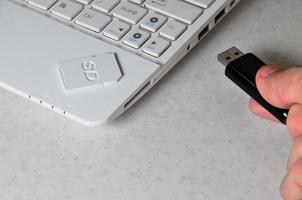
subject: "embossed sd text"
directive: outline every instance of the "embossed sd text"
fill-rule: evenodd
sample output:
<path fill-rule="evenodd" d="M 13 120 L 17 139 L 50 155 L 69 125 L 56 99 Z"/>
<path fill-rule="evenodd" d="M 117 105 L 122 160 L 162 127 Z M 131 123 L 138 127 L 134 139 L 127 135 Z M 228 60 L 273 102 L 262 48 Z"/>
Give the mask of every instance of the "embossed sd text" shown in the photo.
<path fill-rule="evenodd" d="M 96 63 L 92 61 L 83 61 L 82 64 L 82 68 L 84 71 L 85 76 L 88 81 L 97 81 L 99 78 L 100 77 L 96 67 Z"/>

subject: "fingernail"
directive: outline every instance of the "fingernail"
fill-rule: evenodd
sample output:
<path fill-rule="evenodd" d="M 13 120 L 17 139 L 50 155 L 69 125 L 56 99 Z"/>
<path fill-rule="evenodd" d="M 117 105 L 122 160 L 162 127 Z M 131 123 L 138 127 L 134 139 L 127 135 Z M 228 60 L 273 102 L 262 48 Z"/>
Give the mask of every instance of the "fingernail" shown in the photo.
<path fill-rule="evenodd" d="M 264 79 L 265 78 L 266 78 L 272 74 L 273 73 L 281 69 L 277 67 L 265 67 L 261 69 L 260 73 L 260 77 Z"/>

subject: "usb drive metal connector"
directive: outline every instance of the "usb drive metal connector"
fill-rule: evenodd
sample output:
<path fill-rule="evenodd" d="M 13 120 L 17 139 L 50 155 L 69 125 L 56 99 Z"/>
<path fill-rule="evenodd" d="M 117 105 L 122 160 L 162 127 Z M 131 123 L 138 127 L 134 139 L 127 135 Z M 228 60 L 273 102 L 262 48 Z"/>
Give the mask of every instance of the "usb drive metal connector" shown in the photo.
<path fill-rule="evenodd" d="M 231 48 L 222 53 L 218 55 L 218 60 L 225 66 L 226 66 L 233 61 L 239 58 L 244 55 L 243 52 L 241 52 L 238 48 L 234 47 Z"/>
<path fill-rule="evenodd" d="M 231 80 L 261 105 L 281 122 L 286 124 L 287 117 L 289 110 L 285 109 L 278 108 L 274 106 L 269 103 L 262 97 L 257 88 L 256 83 L 256 75 L 258 71 L 261 67 L 266 64 L 253 54 L 251 53 L 245 54 L 241 52 L 237 47 L 233 47 L 229 49 L 218 55 L 218 60 L 226 67 L 225 74 Z"/>

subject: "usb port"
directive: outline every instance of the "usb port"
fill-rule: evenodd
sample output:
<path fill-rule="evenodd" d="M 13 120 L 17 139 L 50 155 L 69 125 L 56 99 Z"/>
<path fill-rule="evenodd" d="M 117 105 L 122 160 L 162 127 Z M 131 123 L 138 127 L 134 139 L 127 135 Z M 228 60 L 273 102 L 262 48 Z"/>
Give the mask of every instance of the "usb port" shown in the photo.
<path fill-rule="evenodd" d="M 236 1 L 237 0 L 232 0 L 230 4 L 230 7 L 233 7 L 235 5 Z"/>
<path fill-rule="evenodd" d="M 215 18 L 215 23 L 219 22 L 224 16 L 226 14 L 226 10 L 224 8 L 223 10 L 219 12 Z"/>
<path fill-rule="evenodd" d="M 209 25 L 208 25 L 199 33 L 198 38 L 198 40 L 201 40 L 209 31 Z"/>

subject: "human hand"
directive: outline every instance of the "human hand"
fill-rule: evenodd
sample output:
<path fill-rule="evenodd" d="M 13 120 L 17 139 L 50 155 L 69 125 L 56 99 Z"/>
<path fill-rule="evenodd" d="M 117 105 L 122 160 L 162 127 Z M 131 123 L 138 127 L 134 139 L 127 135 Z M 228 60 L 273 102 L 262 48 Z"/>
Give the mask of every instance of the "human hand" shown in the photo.
<path fill-rule="evenodd" d="M 265 66 L 258 71 L 256 79 L 257 87 L 261 94 L 268 102 L 277 107 L 289 109 L 287 124 L 289 132 L 293 139 L 293 146 L 289 157 L 287 169 L 288 172 L 281 186 L 281 195 L 286 200 L 302 200 L 302 68 L 298 68 L 282 69 L 276 66 Z M 251 99 L 250 104 L 250 109 L 255 114 L 272 121 L 278 121 L 274 117 L 255 101 Z"/>

